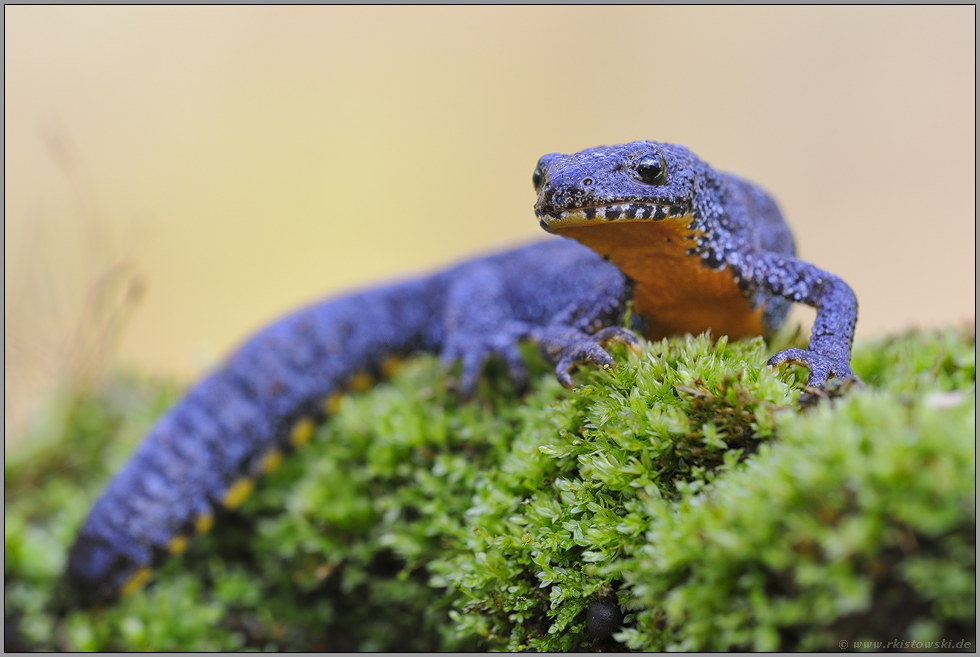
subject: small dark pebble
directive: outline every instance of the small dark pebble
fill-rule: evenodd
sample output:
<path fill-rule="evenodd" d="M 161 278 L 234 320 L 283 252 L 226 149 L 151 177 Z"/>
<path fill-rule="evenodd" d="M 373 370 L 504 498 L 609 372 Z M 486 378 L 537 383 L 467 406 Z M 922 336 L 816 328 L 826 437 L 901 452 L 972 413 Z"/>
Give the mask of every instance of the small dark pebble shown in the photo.
<path fill-rule="evenodd" d="M 618 606 L 609 602 L 601 601 L 593 601 L 587 609 L 586 622 L 586 628 L 592 638 L 596 640 L 608 637 L 621 627 L 623 618 L 622 614 Z"/>

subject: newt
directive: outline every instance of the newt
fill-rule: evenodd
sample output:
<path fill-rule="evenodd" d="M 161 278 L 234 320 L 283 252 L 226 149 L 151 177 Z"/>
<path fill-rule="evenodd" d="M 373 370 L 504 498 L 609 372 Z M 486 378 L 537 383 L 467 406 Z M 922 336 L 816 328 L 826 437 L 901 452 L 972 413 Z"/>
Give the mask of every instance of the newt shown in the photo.
<path fill-rule="evenodd" d="M 84 603 L 103 602 L 132 593 L 152 577 L 152 568 L 186 548 L 192 535 L 210 530 L 216 506 L 234 509 L 248 496 L 259 477 L 277 466 L 284 452 L 300 447 L 312 437 L 316 424 L 333 413 L 343 392 L 364 389 L 386 372 L 392 360 L 417 352 L 436 352 L 447 365 L 461 361 L 460 390 L 471 396 L 487 359 L 501 359 L 514 385 L 524 387 L 529 377 L 516 345 L 523 340 L 533 340 L 553 364 L 561 385 L 573 387 L 572 370 L 579 365 L 615 366 L 604 345 L 613 340 L 638 348 L 637 332 L 651 339 L 708 330 L 734 338 L 769 334 L 781 325 L 792 303 L 805 303 L 818 309 L 807 349 L 784 350 L 770 358 L 771 366 L 793 363 L 809 368 L 808 386 L 823 386 L 830 378 L 854 379 L 849 364 L 857 313 L 856 296 L 842 279 L 796 258 L 793 237 L 775 202 L 761 188 L 734 175 L 718 172 L 681 145 L 642 141 L 541 157 L 534 171 L 535 214 L 544 230 L 561 237 L 461 263 L 442 272 L 331 298 L 288 315 L 252 336 L 217 370 L 200 381 L 158 421 L 132 457 L 97 500 L 70 550 L 67 575 Z M 622 327 L 629 307 L 630 327 Z"/>

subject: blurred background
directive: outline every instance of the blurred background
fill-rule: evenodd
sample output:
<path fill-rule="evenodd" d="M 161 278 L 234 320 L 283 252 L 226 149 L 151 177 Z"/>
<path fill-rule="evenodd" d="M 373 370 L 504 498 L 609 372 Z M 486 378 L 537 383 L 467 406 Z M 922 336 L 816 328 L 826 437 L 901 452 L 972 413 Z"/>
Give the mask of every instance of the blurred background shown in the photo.
<path fill-rule="evenodd" d="M 189 381 L 266 321 L 323 295 L 445 265 L 465 257 L 543 237 L 532 213 L 531 173 L 540 154 L 643 139 L 684 143 L 711 164 L 761 183 L 776 197 L 796 234 L 801 256 L 849 281 L 861 301 L 858 337 L 971 320 L 975 314 L 975 7 L 661 8 L 44 7 L 6 6 L 5 17 L 5 440 L 14 435 L 40 399 L 61 384 L 96 380 L 111 362 Z"/>

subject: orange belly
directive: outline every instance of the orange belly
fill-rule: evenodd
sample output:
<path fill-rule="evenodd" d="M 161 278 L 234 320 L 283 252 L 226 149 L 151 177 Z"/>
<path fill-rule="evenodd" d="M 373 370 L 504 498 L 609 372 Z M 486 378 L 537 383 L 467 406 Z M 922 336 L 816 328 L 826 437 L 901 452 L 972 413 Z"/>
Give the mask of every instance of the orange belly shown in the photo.
<path fill-rule="evenodd" d="M 586 226 L 567 226 L 555 231 L 573 238 L 605 256 L 634 281 L 634 310 L 648 320 L 647 338 L 656 339 L 676 334 L 690 333 L 697 334 L 709 328 L 714 335 L 727 335 L 733 339 L 764 334 L 763 307 L 753 308 L 735 281 L 730 268 L 715 271 L 703 265 L 700 256 L 685 253 L 692 243 L 682 239 L 691 232 L 686 228 L 690 221 L 690 217 L 656 222 L 599 223 Z"/>

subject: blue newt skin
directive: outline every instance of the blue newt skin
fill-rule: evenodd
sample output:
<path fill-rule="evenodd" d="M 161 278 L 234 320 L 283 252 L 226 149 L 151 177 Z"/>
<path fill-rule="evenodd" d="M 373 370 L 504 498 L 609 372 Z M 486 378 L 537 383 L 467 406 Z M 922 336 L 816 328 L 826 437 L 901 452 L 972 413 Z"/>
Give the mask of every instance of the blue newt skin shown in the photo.
<path fill-rule="evenodd" d="M 331 414 L 344 391 L 364 389 L 385 372 L 390 359 L 424 351 L 438 353 L 447 365 L 461 360 L 461 393 L 471 395 L 487 358 L 501 359 L 518 388 L 527 384 L 528 376 L 516 346 L 520 340 L 533 340 L 556 367 L 556 376 L 566 388 L 574 385 L 569 371 L 580 364 L 615 365 L 602 346 L 613 340 L 638 348 L 634 333 L 620 326 L 631 302 L 634 328 L 650 338 L 709 329 L 734 338 L 769 333 L 780 325 L 793 301 L 817 307 L 809 348 L 776 353 L 769 364 L 797 363 L 810 368 L 809 385 L 819 386 L 831 378 L 853 379 L 849 365 L 857 308 L 855 295 L 841 279 L 795 258 L 793 239 L 774 202 L 759 188 L 732 175 L 716 172 L 684 147 L 649 141 L 542 156 L 532 178 L 538 197 L 534 212 L 546 231 L 574 239 L 552 240 L 462 263 L 443 272 L 330 299 L 287 316 L 251 337 L 221 368 L 195 385 L 153 428 L 127 465 L 110 483 L 79 532 L 69 555 L 68 578 L 85 603 L 101 602 L 132 593 L 150 578 L 154 566 L 185 549 L 192 534 L 209 530 L 216 505 L 234 509 L 246 498 L 258 477 L 276 467 L 284 452 L 308 442 L 316 424 Z"/>

